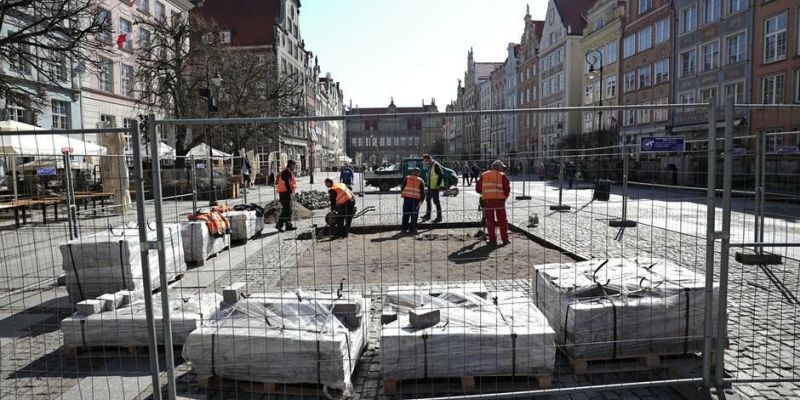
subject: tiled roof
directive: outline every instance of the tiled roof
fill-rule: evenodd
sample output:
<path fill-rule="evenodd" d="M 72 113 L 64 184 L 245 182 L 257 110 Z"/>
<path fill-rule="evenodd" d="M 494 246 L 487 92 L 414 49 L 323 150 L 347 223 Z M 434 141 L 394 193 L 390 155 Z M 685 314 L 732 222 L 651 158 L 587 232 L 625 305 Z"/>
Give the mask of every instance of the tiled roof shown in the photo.
<path fill-rule="evenodd" d="M 570 35 L 582 35 L 584 27 L 586 26 L 586 17 L 588 10 L 592 7 L 596 0 L 554 0 L 554 3 L 560 16 L 564 24 L 569 26 L 571 29 Z"/>
<path fill-rule="evenodd" d="M 197 7 L 192 11 L 214 21 L 222 30 L 231 30 L 231 46 L 253 46 L 274 44 L 274 25 L 280 14 L 280 0 L 204 0 L 202 7 Z"/>

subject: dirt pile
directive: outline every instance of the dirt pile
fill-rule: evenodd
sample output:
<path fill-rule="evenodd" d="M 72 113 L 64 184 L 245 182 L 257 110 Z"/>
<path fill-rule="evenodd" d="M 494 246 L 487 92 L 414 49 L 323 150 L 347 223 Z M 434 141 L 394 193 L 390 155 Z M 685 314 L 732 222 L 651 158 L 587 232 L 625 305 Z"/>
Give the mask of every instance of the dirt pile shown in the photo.
<path fill-rule="evenodd" d="M 330 207 L 330 199 L 328 193 L 320 191 L 313 190 L 311 191 L 304 191 L 299 193 L 295 195 L 295 199 L 306 208 L 310 210 L 324 209 Z"/>
<path fill-rule="evenodd" d="M 264 206 L 264 219 L 266 223 L 272 224 L 277 223 L 277 220 L 282 210 L 282 207 L 279 200 L 275 200 Z M 292 217 L 294 220 L 307 219 L 312 218 L 313 212 L 304 206 L 296 200 L 292 200 L 292 206 L 293 210 Z"/>

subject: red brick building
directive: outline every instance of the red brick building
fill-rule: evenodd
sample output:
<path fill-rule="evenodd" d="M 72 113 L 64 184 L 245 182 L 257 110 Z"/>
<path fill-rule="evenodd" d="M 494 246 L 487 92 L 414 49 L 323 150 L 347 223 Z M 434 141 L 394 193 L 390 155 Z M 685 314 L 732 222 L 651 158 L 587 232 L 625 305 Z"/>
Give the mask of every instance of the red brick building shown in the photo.
<path fill-rule="evenodd" d="M 544 24 L 544 21 L 533 21 L 528 9 L 524 18 L 524 31 L 520 43 L 518 75 L 518 100 L 519 108 L 537 108 L 539 104 L 538 99 L 538 65 L 539 61 L 538 50 Z M 517 114 L 517 122 L 518 134 L 516 147 L 519 155 L 524 157 L 535 154 L 537 145 L 539 141 L 538 128 L 538 119 L 536 114 Z"/>

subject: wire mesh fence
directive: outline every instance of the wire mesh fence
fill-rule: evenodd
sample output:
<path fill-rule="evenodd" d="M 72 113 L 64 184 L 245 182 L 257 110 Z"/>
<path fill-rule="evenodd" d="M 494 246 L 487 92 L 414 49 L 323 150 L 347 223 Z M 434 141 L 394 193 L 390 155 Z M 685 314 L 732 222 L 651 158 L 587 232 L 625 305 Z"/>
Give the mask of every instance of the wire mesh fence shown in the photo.
<path fill-rule="evenodd" d="M 7 213 L 2 240 L 2 398 L 54 397 L 70 394 L 77 398 L 193 396 L 244 398 L 264 396 L 352 397 L 524 397 L 610 390 L 637 395 L 680 396 L 680 388 L 751 381 L 796 380 L 794 316 L 797 310 L 797 180 L 795 155 L 770 151 L 763 141 L 734 141 L 750 133 L 714 125 L 714 144 L 688 136 L 683 151 L 648 153 L 639 142 L 577 150 L 564 141 L 540 150 L 458 156 L 437 153 L 435 142 L 413 126 L 432 117 L 426 113 L 334 117 L 364 130 L 347 139 L 360 150 L 347 171 L 342 171 L 342 158 L 273 135 L 261 150 L 244 141 L 226 142 L 226 138 L 246 138 L 291 123 L 300 133 L 329 118 L 306 117 L 235 120 L 149 120 L 147 132 L 131 129 L 81 132 L 107 151 L 82 158 L 76 141 L 70 155 L 35 152 L 21 164 L 18 190 L 4 202 L 53 200 L 47 222 L 38 202 L 19 206 L 27 220 L 18 227 Z M 580 115 L 598 108 L 487 111 L 491 115 Z M 186 149 L 164 149 L 158 138 L 186 131 L 201 132 Z M 38 187 L 26 163 L 46 164 L 55 160 L 55 175 L 38 174 Z M 455 112 L 444 117 L 463 120 L 483 116 L 479 113 Z M 297 161 L 292 174 L 283 173 L 289 159 Z M 779 265 L 767 265 L 770 257 L 776 255 L 781 257 Z M 502 168 L 508 181 L 489 171 Z M 34 132 L 39 140 L 56 132 Z M 126 153 L 123 135 L 128 133 L 130 153 Z M 427 190 L 413 191 L 420 178 Z M 606 107 L 605 112 L 623 112 L 622 107 Z M 293 200 L 279 192 L 296 190 Z M 91 172 L 82 186 L 81 170 Z"/>

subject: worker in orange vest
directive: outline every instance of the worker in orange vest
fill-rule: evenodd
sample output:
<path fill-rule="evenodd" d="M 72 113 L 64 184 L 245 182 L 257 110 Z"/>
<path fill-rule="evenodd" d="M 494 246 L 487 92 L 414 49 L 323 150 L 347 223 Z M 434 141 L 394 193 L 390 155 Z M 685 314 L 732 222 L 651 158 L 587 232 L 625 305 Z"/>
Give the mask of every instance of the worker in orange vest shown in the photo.
<path fill-rule="evenodd" d="M 277 222 L 276 228 L 278 231 L 282 231 L 285 225 L 285 230 L 289 231 L 297 229 L 291 224 L 292 214 L 292 206 L 291 202 L 292 196 L 297 190 L 297 185 L 294 173 L 296 166 L 296 162 L 293 160 L 288 160 L 286 168 L 281 173 L 278 179 L 277 185 L 277 189 L 281 206 L 281 213 Z"/>
<path fill-rule="evenodd" d="M 350 227 L 355 210 L 355 200 L 352 191 L 343 183 L 335 183 L 330 179 L 326 179 L 325 184 L 329 191 L 331 206 L 331 210 L 336 212 L 336 229 L 333 238 L 346 238 L 349 234 Z"/>
<path fill-rule="evenodd" d="M 417 232 L 417 223 L 419 215 L 419 209 L 425 197 L 425 184 L 422 178 L 420 178 L 420 168 L 411 168 L 411 174 L 405 177 L 401 186 L 401 198 L 403 198 L 403 211 L 401 232 L 404 233 L 408 232 L 413 234 Z"/>
<path fill-rule="evenodd" d="M 504 173 L 506 167 L 499 159 L 493 162 L 490 170 L 482 173 L 476 185 L 476 191 L 482 195 L 484 213 L 487 225 L 488 236 L 487 243 L 493 246 L 497 245 L 495 228 L 499 225 L 501 238 L 504 245 L 509 244 L 508 225 L 505 204 L 506 200 L 510 194 L 510 181 Z"/>

